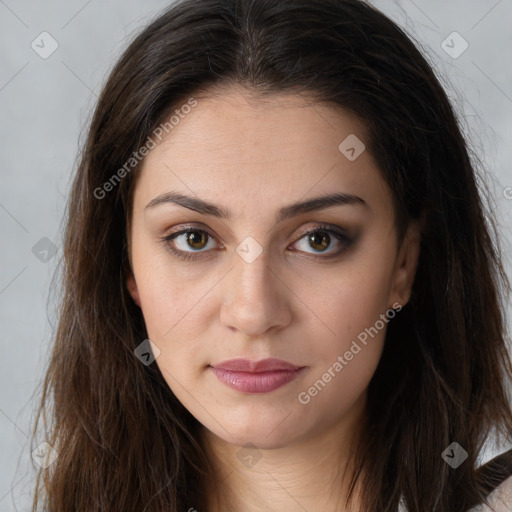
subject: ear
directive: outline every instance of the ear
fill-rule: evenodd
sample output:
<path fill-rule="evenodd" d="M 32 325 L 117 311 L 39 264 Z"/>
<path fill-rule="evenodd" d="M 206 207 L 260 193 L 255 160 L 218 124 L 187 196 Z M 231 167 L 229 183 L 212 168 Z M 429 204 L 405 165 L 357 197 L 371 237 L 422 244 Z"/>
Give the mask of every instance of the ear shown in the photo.
<path fill-rule="evenodd" d="M 399 303 L 402 307 L 406 305 L 410 298 L 418 264 L 420 252 L 422 222 L 414 220 L 410 222 L 400 248 L 397 259 L 390 300 L 392 304 Z"/>
<path fill-rule="evenodd" d="M 136 282 L 132 272 L 130 271 L 129 270 L 128 276 L 126 280 L 126 285 L 129 292 L 135 303 L 140 307 L 141 307 L 140 298 Z"/>

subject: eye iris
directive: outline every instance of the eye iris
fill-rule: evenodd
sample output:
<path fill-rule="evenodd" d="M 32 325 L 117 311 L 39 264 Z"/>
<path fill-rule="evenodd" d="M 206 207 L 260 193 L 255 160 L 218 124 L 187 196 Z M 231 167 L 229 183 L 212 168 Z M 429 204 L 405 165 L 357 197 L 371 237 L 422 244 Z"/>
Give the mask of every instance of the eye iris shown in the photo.
<path fill-rule="evenodd" d="M 316 250 L 322 250 L 326 249 L 329 245 L 330 241 L 330 236 L 326 233 L 321 231 L 317 231 L 309 236 L 310 245 Z M 315 245 L 321 245 L 321 247 L 315 247 Z"/>
<path fill-rule="evenodd" d="M 202 233 L 195 231 L 197 232 L 189 232 L 187 235 L 187 243 L 194 249 L 202 249 L 207 243 L 207 237 L 206 233 Z M 199 247 L 197 247 L 193 244 L 198 244 L 202 245 Z"/>

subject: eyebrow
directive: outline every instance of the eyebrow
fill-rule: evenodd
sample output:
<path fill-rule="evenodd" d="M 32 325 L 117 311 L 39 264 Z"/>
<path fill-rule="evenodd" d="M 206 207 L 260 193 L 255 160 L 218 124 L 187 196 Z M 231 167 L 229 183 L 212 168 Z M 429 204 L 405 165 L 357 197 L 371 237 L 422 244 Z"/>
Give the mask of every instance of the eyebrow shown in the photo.
<path fill-rule="evenodd" d="M 278 212 L 275 219 L 277 223 L 301 214 L 322 210 L 333 206 L 342 205 L 361 205 L 368 208 L 367 203 L 360 197 L 355 195 L 342 193 L 334 193 L 311 198 L 302 202 L 298 202 L 282 207 Z M 223 219 L 230 219 L 231 215 L 230 211 L 224 208 L 201 199 L 174 192 L 168 192 L 158 196 L 153 199 L 146 205 L 145 210 L 159 206 L 159 205 L 172 203 L 197 212 L 204 215 L 209 215 Z"/>

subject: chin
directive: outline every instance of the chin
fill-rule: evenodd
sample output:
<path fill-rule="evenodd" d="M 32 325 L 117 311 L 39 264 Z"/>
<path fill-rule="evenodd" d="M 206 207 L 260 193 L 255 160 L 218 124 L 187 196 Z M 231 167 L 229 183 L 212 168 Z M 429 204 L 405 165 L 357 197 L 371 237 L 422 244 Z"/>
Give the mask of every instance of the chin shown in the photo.
<path fill-rule="evenodd" d="M 225 442 L 242 448 L 250 445 L 253 447 L 265 450 L 276 449 L 285 447 L 296 442 L 301 435 L 299 432 L 290 432 L 290 430 L 279 430 L 279 426 L 282 426 L 284 422 L 280 424 L 276 421 L 277 427 L 269 427 L 269 423 L 262 425 L 255 425 L 254 422 L 246 428 L 241 429 L 240 425 L 222 424 L 221 429 L 217 424 L 215 429 L 209 429 L 215 436 L 221 439 Z"/>

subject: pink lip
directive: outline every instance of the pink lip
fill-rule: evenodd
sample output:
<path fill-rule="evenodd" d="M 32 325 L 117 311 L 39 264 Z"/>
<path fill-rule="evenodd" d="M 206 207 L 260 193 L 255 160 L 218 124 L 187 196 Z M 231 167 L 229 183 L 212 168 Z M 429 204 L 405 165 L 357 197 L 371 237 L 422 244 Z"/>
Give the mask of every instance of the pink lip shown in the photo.
<path fill-rule="evenodd" d="M 270 358 L 254 362 L 244 359 L 236 359 L 225 361 L 211 366 L 211 370 L 221 382 L 236 390 L 249 393 L 264 393 L 272 391 L 295 379 L 305 368 L 294 365 L 285 361 Z"/>

